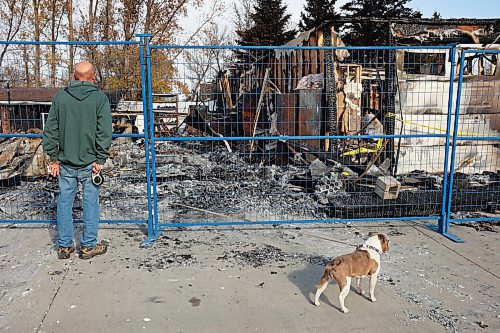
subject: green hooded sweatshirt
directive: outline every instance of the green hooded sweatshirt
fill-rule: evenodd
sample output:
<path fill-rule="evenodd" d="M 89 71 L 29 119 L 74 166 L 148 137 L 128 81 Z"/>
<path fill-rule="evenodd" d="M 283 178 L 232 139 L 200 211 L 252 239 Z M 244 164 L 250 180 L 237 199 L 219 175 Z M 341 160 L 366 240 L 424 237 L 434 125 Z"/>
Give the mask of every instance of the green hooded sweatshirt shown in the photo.
<path fill-rule="evenodd" d="M 94 162 L 103 165 L 109 155 L 109 148 L 111 144 L 112 124 L 110 107 L 108 97 L 92 83 L 83 81 L 72 81 L 69 86 L 58 91 L 54 97 L 44 131 L 43 138 L 43 149 L 49 156 L 51 162 L 57 161 L 74 168 L 79 168 L 87 166 Z"/>

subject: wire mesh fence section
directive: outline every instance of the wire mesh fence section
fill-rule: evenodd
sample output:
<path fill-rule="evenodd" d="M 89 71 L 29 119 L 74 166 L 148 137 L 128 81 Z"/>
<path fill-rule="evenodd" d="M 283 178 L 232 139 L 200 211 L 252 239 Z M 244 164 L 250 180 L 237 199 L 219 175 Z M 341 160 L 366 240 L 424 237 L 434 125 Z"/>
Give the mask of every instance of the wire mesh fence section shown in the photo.
<path fill-rule="evenodd" d="M 457 220 L 478 217 L 493 219 L 499 219 L 500 205 L 500 133 L 500 81 L 497 68 L 500 51 L 496 50 L 488 51 L 466 51 L 461 54 L 460 70 L 462 75 L 459 85 L 461 89 L 459 120 L 455 141 L 453 177 L 451 205 L 452 220 Z"/>
<path fill-rule="evenodd" d="M 96 65 L 99 86 L 108 94 L 112 107 L 114 138 L 105 170 L 106 181 L 101 190 L 101 219 L 110 222 L 148 221 L 153 229 L 150 215 L 158 215 L 159 226 L 223 224 L 256 222 L 267 223 L 349 220 L 376 218 L 437 219 L 451 206 L 455 219 L 461 217 L 460 213 L 482 211 L 498 214 L 498 168 L 498 52 L 466 52 L 459 67 L 454 64 L 456 47 L 235 47 L 231 46 L 187 47 L 153 45 L 128 42 L 20 43 L 14 42 L 2 60 L 0 99 L 1 116 L 0 189 L 0 220 L 36 222 L 54 220 L 57 189 L 56 179 L 48 177 L 45 156 L 41 147 L 41 133 L 55 92 L 71 80 L 72 66 L 82 60 L 90 60 Z M 75 218 L 81 218 L 81 198 L 76 197 Z M 447 180 L 452 180 L 451 203 L 445 195 Z M 148 187 L 150 166 L 153 184 L 151 194 Z M 453 102 L 460 93 L 459 106 Z M 463 79 L 454 80 L 460 72 Z"/>
<path fill-rule="evenodd" d="M 450 47 L 422 48 L 360 48 L 282 47 L 278 48 L 190 47 L 178 48 L 153 46 L 151 59 L 154 70 L 152 90 L 156 149 L 157 153 L 156 185 L 159 193 L 158 210 L 160 223 L 186 223 L 228 221 L 309 221 L 379 217 L 435 217 L 440 214 L 443 202 L 442 182 L 444 173 L 451 77 Z M 181 87 L 187 102 L 170 101 L 171 109 L 161 103 L 161 91 L 155 88 L 155 81 L 168 76 L 172 87 Z"/>
<path fill-rule="evenodd" d="M 68 85 L 72 79 L 74 65 L 83 60 L 91 61 L 96 68 L 97 84 L 108 96 L 112 110 L 114 138 L 104 173 L 106 181 L 101 190 L 101 219 L 111 221 L 145 221 L 148 217 L 146 186 L 144 135 L 144 122 L 139 48 L 136 42 L 58 42 L 51 43 L 20 42 L 1 42 L 7 47 L 0 69 L 1 146 L 0 187 L 0 221 L 43 222 L 56 220 L 57 180 L 48 175 L 47 160 L 41 144 L 43 131 L 54 95 L 60 89 Z M 74 216 L 78 221 L 82 216 L 81 194 L 76 197 L 74 208 Z"/>

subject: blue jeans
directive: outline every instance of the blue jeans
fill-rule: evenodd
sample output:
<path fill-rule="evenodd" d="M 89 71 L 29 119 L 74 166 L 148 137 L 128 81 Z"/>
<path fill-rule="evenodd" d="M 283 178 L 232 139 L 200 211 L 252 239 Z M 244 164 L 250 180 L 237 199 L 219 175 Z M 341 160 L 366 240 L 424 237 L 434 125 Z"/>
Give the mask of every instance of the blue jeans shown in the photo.
<path fill-rule="evenodd" d="M 80 243 L 81 246 L 93 248 L 97 243 L 98 229 L 100 212 L 99 203 L 99 186 L 92 184 L 92 165 L 78 169 L 74 169 L 62 164 L 60 166 L 60 173 L 58 178 L 59 188 L 59 194 L 57 204 L 57 214 L 58 236 L 57 243 L 59 247 L 68 247 L 73 246 L 74 229 L 73 226 L 73 206 L 75 197 L 78 187 L 78 183 L 81 183 L 83 188 L 83 232 Z"/>

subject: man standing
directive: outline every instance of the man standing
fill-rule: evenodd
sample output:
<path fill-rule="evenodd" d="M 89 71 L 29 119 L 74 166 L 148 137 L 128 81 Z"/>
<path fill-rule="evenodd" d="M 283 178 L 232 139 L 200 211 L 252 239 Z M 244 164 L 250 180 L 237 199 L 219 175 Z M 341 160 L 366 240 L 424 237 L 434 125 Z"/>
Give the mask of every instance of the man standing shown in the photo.
<path fill-rule="evenodd" d="M 59 259 L 68 259 L 75 250 L 73 238 L 73 222 L 72 211 L 78 183 L 82 183 L 83 193 L 83 232 L 80 243 L 80 258 L 87 259 L 107 252 L 107 246 L 104 242 L 97 243 L 100 211 L 99 206 L 99 186 L 92 183 L 92 175 L 100 172 L 109 154 L 108 150 L 111 144 L 112 126 L 111 114 L 108 97 L 95 85 L 96 79 L 96 70 L 90 62 L 84 61 L 77 64 L 74 71 L 73 78 L 69 86 L 58 91 L 53 100 L 43 135 L 43 149 L 50 157 L 49 167 L 51 176 L 58 176 L 59 192 L 57 203 L 57 214 L 58 236 L 57 242 Z"/>

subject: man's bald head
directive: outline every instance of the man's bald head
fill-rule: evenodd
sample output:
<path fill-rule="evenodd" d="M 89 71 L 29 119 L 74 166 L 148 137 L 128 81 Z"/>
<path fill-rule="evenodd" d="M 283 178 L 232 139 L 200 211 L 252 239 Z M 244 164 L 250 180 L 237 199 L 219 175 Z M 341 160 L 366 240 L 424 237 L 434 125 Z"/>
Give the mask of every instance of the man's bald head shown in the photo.
<path fill-rule="evenodd" d="M 83 61 L 75 65 L 75 68 L 73 76 L 74 80 L 91 82 L 95 82 L 96 71 L 94 66 L 90 62 L 86 61 Z"/>

